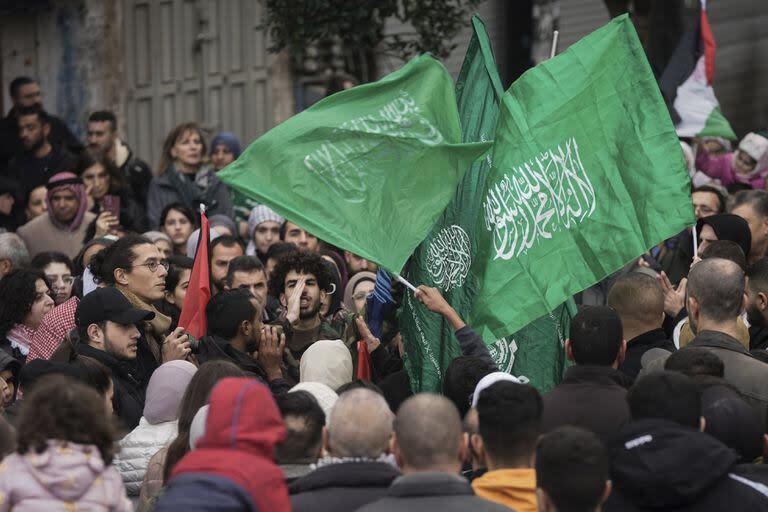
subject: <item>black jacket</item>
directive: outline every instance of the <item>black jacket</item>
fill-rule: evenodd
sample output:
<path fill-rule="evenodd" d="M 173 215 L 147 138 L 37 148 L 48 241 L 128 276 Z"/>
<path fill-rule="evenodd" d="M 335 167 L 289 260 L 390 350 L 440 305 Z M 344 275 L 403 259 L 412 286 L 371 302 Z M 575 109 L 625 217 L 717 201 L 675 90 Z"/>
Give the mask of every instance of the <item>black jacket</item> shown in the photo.
<path fill-rule="evenodd" d="M 402 476 L 393 482 L 384 498 L 359 509 L 360 512 L 510 512 L 510 509 L 499 504 L 479 498 L 474 492 L 467 480 L 460 476 L 447 473 L 425 472 Z"/>
<path fill-rule="evenodd" d="M 753 481 L 733 473 L 738 457 L 734 452 L 712 437 L 695 429 L 664 420 L 646 419 L 627 425 L 621 432 L 612 452 L 612 474 L 613 490 L 605 507 L 605 512 L 655 510 L 695 511 L 699 512 L 735 510 L 768 511 L 768 493 Z"/>
<path fill-rule="evenodd" d="M 143 383 L 136 364 L 128 361 L 120 361 L 108 353 L 84 343 L 79 343 L 77 349 L 79 354 L 93 358 L 105 365 L 111 372 L 114 385 L 114 394 L 113 403 L 114 411 L 126 429 L 131 430 L 137 426 L 143 414 L 146 391 L 146 383 Z"/>
<path fill-rule="evenodd" d="M 665 255 L 661 260 L 661 265 L 673 285 L 677 285 L 683 278 L 687 277 L 691 265 L 693 261 L 693 237 L 692 232 L 686 229 L 677 238 L 677 243 L 673 248 L 669 249 Z"/>
<path fill-rule="evenodd" d="M 7 177 L 18 183 L 25 198 L 32 189 L 46 184 L 51 177 L 60 172 L 68 171 L 73 173 L 77 171 L 78 157 L 61 145 L 52 143 L 52 150 L 46 157 L 38 158 L 29 152 L 20 152 L 15 155 L 8 165 Z"/>
<path fill-rule="evenodd" d="M 630 382 L 624 374 L 610 367 L 583 365 L 576 365 L 567 369 L 562 383 L 543 396 L 544 406 L 542 420 L 543 431 L 547 432 L 563 425 L 575 425 L 594 432 L 607 446 L 611 445 L 618 430 L 629 421 L 629 409 L 626 399 L 627 388 Z"/>
<path fill-rule="evenodd" d="M 116 195 L 120 198 L 120 205 L 119 222 L 124 231 L 140 233 L 147 231 L 148 222 L 146 217 L 145 208 L 138 203 L 133 197 L 129 190 L 125 189 Z M 103 211 L 100 205 L 96 204 L 91 210 L 97 217 L 91 224 L 88 229 L 85 236 L 85 240 L 92 240 L 95 236 L 97 218 Z"/>
<path fill-rule="evenodd" d="M 200 341 L 199 346 L 195 354 L 199 363 L 202 364 L 211 360 L 226 360 L 231 361 L 251 376 L 256 378 L 266 384 L 268 384 L 274 396 L 285 393 L 289 391 L 291 386 L 285 379 L 275 379 L 270 381 L 265 370 L 259 362 L 255 360 L 247 354 L 231 346 L 228 340 L 215 336 L 205 336 Z"/>
<path fill-rule="evenodd" d="M 141 207 L 146 211 L 148 189 L 153 176 L 150 168 L 147 163 L 135 156 L 128 147 L 129 155 L 120 168 L 129 185 L 132 196 Z"/>
<path fill-rule="evenodd" d="M 362 506 L 384 497 L 392 481 L 400 475 L 399 471 L 387 463 L 379 462 L 346 462 L 318 468 L 292 483 L 289 488 L 293 512 L 353 512 Z"/>
<path fill-rule="evenodd" d="M 674 343 L 669 340 L 664 329 L 658 328 L 647 332 L 628 341 L 625 359 L 618 369 L 633 381 L 636 379 L 642 367 L 641 360 L 643 355 L 649 350 L 655 348 L 660 348 L 672 352 L 677 351 Z"/>
<path fill-rule="evenodd" d="M 15 109 L 11 109 L 6 116 L 0 120 L 0 172 L 1 174 L 8 165 L 10 160 L 19 152 L 23 150 L 22 142 L 19 136 L 19 131 L 18 120 L 15 113 Z M 49 114 L 50 122 L 50 129 L 48 140 L 53 144 L 63 146 L 73 154 L 79 154 L 84 148 L 79 139 L 73 134 L 62 120 Z"/>
<path fill-rule="evenodd" d="M 768 350 L 768 327 L 759 327 L 753 326 L 749 328 L 750 340 L 750 350 Z"/>

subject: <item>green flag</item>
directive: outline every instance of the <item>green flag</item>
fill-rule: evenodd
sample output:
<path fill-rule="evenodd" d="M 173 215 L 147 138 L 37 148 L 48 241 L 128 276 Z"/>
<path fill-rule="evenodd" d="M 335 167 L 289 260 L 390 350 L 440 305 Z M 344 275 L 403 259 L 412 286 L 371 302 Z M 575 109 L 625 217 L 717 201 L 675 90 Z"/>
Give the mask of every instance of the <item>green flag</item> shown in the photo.
<path fill-rule="evenodd" d="M 594 284 L 661 241 L 677 233 L 694 222 L 689 178 L 675 131 L 648 62 L 628 16 L 621 16 L 570 47 L 566 52 L 528 71 L 512 85 L 503 98 L 493 155 L 494 166 L 483 201 L 484 212 L 477 220 L 485 235 L 477 261 L 481 263 L 479 287 L 469 322 L 485 336 L 504 336 L 550 311 L 566 298 Z"/>
<path fill-rule="evenodd" d="M 474 258 L 484 237 L 484 229 L 477 230 L 477 218 L 483 215 L 483 200 L 491 167 L 490 157 L 473 163 L 461 181 L 452 201 L 423 243 L 417 248 L 409 264 L 408 278 L 411 282 L 437 287 L 462 318 L 467 318 L 471 311 L 474 298 L 480 283 L 475 269 L 481 267 Z M 464 62 L 456 83 L 456 93 L 465 142 L 487 141 L 494 138 L 503 90 L 496 68 L 489 39 L 482 21 L 476 15 L 472 20 L 475 33 L 469 44 Z M 559 307 L 512 336 L 500 340 L 488 339 L 492 356 L 503 371 L 528 376 L 534 385 L 544 390 L 559 382 L 563 366 L 562 333 L 567 331 L 571 309 Z M 445 369 L 460 352 L 451 326 L 439 315 L 430 312 L 407 294 L 399 319 L 407 356 L 405 363 L 413 391 L 439 391 Z"/>
<path fill-rule="evenodd" d="M 399 272 L 414 249 L 428 233 L 451 198 L 465 170 L 490 147 L 490 143 L 461 144 L 461 130 L 451 78 L 441 63 L 426 54 L 413 59 L 402 68 L 374 83 L 359 86 L 326 98 L 274 128 L 258 139 L 232 164 L 218 174 L 221 180 L 234 189 L 262 203 L 322 239 L 373 261 L 394 272 Z"/>

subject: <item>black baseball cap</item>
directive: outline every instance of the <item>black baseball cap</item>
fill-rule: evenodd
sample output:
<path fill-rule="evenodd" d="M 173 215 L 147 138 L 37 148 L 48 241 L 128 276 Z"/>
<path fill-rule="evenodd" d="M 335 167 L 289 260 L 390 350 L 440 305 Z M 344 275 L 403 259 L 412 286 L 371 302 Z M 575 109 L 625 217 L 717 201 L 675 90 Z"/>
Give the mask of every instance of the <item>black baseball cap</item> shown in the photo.
<path fill-rule="evenodd" d="M 134 308 L 130 302 L 120 291 L 113 287 L 98 288 L 84 297 L 78 305 L 75 315 L 75 322 L 78 327 L 86 327 L 91 324 L 106 321 L 110 321 L 124 325 L 135 324 L 141 321 L 152 320 L 155 316 L 154 312 L 140 309 Z"/>

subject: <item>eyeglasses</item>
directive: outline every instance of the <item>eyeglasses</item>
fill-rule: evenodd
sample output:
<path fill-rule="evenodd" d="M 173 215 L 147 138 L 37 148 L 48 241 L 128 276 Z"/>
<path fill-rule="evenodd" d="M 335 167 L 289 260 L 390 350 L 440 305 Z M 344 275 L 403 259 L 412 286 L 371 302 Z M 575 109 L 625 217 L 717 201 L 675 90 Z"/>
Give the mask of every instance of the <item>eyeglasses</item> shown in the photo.
<path fill-rule="evenodd" d="M 146 266 L 151 273 L 155 273 L 160 265 L 167 271 L 169 269 L 170 263 L 168 259 L 163 259 L 159 261 L 153 260 L 148 261 L 147 263 L 136 265 L 131 266 L 130 268 L 134 268 L 140 266 Z"/>
<path fill-rule="evenodd" d="M 352 295 L 352 299 L 355 300 L 359 300 L 366 299 L 371 296 L 374 292 L 359 292 Z"/>
<path fill-rule="evenodd" d="M 60 277 L 61 281 L 66 285 L 70 285 L 74 283 L 75 278 L 71 276 L 62 276 L 64 277 Z M 52 283 L 56 283 L 57 279 L 58 281 L 59 276 L 50 275 L 46 275 L 46 278 Z"/>

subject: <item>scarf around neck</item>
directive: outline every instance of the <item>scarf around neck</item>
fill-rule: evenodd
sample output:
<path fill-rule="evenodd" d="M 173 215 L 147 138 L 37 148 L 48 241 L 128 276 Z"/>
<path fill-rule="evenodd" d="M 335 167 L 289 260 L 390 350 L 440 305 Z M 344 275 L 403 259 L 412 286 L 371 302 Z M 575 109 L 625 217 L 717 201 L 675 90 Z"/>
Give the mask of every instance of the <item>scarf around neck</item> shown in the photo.
<path fill-rule="evenodd" d="M 189 179 L 179 171 L 172 164 L 166 172 L 166 173 L 171 184 L 177 192 L 182 203 L 195 213 L 198 209 L 198 206 L 201 202 L 205 204 L 208 210 L 215 208 L 219 202 L 214 198 L 218 189 L 216 179 L 213 172 L 210 168 L 203 168 L 195 174 L 193 181 Z"/>
<path fill-rule="evenodd" d="M 20 351 L 22 355 L 27 356 L 29 352 L 32 343 L 32 339 L 35 332 L 35 329 L 29 327 L 23 324 L 17 324 L 5 335 L 10 343 L 12 348 L 16 348 Z"/>
<path fill-rule="evenodd" d="M 171 318 L 163 314 L 152 305 L 146 303 L 136 295 L 124 288 L 120 287 L 119 289 L 123 294 L 135 308 L 153 312 L 156 316 L 151 320 L 143 322 L 145 328 L 144 333 L 147 339 L 150 350 L 158 362 L 162 362 L 160 346 L 165 336 L 169 333 L 172 321 Z"/>

